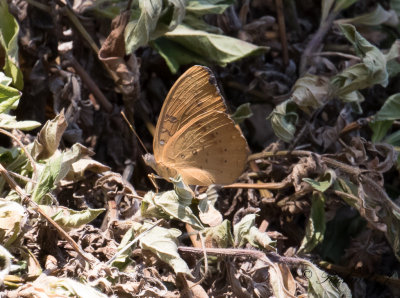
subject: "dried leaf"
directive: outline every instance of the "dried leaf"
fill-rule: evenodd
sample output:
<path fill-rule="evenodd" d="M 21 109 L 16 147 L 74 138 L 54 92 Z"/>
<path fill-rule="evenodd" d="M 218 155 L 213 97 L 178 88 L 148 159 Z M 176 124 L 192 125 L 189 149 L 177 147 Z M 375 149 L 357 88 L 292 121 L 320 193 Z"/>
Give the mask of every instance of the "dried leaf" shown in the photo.
<path fill-rule="evenodd" d="M 26 211 L 24 207 L 17 202 L 9 201 L 4 199 L 0 199 L 0 243 L 6 247 L 9 247 L 17 238 L 21 231 L 23 225 L 26 220 Z"/>
<path fill-rule="evenodd" d="M 70 296 L 82 298 L 90 297 L 97 298 L 104 298 L 109 296 L 103 294 L 96 289 L 86 284 L 81 283 L 69 278 L 60 278 L 53 276 L 49 276 L 45 274 L 41 274 L 33 283 L 29 283 L 24 286 L 17 289 L 11 293 L 19 297 L 70 297 Z"/>
<path fill-rule="evenodd" d="M 344 297 L 352 297 L 350 290 L 345 282 L 339 277 L 335 275 L 330 275 L 320 269 L 310 262 L 303 259 L 303 264 L 307 267 L 304 270 L 304 276 L 307 277 L 309 285 L 308 290 L 309 297 L 325 297 L 329 298 Z"/>
<path fill-rule="evenodd" d="M 13 257 L 8 250 L 3 247 L 4 246 L 0 245 L 0 260 L 1 264 L 0 273 L 0 283 L 1 287 L 7 274 L 8 275 L 11 268 L 11 260 Z"/>
<path fill-rule="evenodd" d="M 205 242 L 205 246 L 207 247 L 220 248 L 227 248 L 232 246 L 234 241 L 233 242 L 233 237 L 231 231 L 231 222 L 228 220 L 224 220 L 222 223 L 217 226 L 206 228 L 202 231 L 203 236 L 204 234 Z"/>
<path fill-rule="evenodd" d="M 80 159 L 73 163 L 69 172 L 66 177 L 66 179 L 74 181 L 78 180 L 84 177 L 84 173 L 87 171 L 100 174 L 110 170 L 111 168 L 97 161 L 90 158 L 80 158 Z"/>
<path fill-rule="evenodd" d="M 214 185 L 210 185 L 205 193 L 205 197 L 199 197 L 199 202 L 198 207 L 199 211 L 199 215 L 201 222 L 210 226 L 210 227 L 214 227 L 220 225 L 223 220 L 223 216 L 214 206 L 218 198 L 218 194 L 216 190 Z"/>
<path fill-rule="evenodd" d="M 299 79 L 298 79 L 293 87 L 293 92 L 291 98 L 299 107 L 301 109 L 308 114 L 318 109 L 327 101 L 328 97 L 329 79 L 326 77 L 307 74 Z"/>
<path fill-rule="evenodd" d="M 64 132 L 67 127 L 67 123 L 65 119 L 63 111 L 52 120 L 47 121 L 39 133 L 37 137 L 34 142 L 32 149 L 31 154 L 36 160 L 41 160 L 46 159 L 52 156 L 56 151 L 59 145 L 62 136 Z"/>
<path fill-rule="evenodd" d="M 255 220 L 256 214 L 248 214 L 238 223 L 234 225 L 234 247 L 240 247 L 248 243 L 255 247 L 272 251 L 276 251 L 275 247 L 276 241 L 274 241 L 265 233 L 260 232 L 255 226 Z"/>

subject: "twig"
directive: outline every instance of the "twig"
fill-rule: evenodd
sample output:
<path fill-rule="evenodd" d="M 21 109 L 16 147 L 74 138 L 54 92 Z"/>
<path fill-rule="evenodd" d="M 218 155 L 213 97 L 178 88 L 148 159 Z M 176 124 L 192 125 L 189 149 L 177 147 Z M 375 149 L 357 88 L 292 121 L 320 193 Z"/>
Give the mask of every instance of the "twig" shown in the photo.
<path fill-rule="evenodd" d="M 263 260 L 267 258 L 274 262 L 286 264 L 292 266 L 299 266 L 304 264 L 303 260 L 299 258 L 289 257 L 284 257 L 274 252 L 265 252 L 257 250 L 249 249 L 223 248 L 198 248 L 182 246 L 178 246 L 178 250 L 183 253 L 189 253 L 201 256 L 205 251 L 208 255 L 220 257 L 244 257 Z"/>
<path fill-rule="evenodd" d="M 247 183 L 236 183 L 222 186 L 222 188 L 229 189 L 236 189 L 240 188 L 249 189 L 281 189 L 285 188 L 289 186 L 289 183 L 283 182 L 279 182 L 275 183 L 251 183 L 253 184 Z"/>
<path fill-rule="evenodd" d="M 357 56 L 349 54 L 341 53 L 342 52 L 324 51 L 326 52 L 315 53 L 310 56 L 336 56 L 343 57 L 348 59 L 352 59 L 358 61 L 362 61 L 360 60 L 362 59 Z"/>
<path fill-rule="evenodd" d="M 325 261 L 321 261 L 317 264 L 323 268 L 327 270 L 334 271 L 341 274 L 341 275 L 348 276 L 365 278 L 365 279 L 374 281 L 380 283 L 384 285 L 388 285 L 400 288 L 400 279 L 383 275 L 373 274 L 365 274 L 367 273 L 358 272 L 352 268 L 345 267 L 336 265 Z"/>
<path fill-rule="evenodd" d="M 34 0 L 25 0 L 27 3 L 33 6 L 50 14 L 52 10 L 51 9 L 50 7 L 46 5 L 41 3 Z"/>
<path fill-rule="evenodd" d="M 282 0 L 275 0 L 276 9 L 277 11 L 277 15 L 279 30 L 279 34 L 281 42 L 282 48 L 282 56 L 284 65 L 287 66 L 289 63 L 288 49 L 286 33 L 285 20 L 283 9 L 283 5 Z"/>
<path fill-rule="evenodd" d="M 23 201 L 28 202 L 36 212 L 37 212 L 43 217 L 51 224 L 53 225 L 60 234 L 74 249 L 84 260 L 91 264 L 99 261 L 94 258 L 94 256 L 85 253 L 73 239 L 52 219 L 41 209 L 37 203 L 31 200 L 31 199 L 17 183 L 13 179 L 8 173 L 8 172 L 0 162 L 0 173 L 4 178 L 7 182 L 9 184 L 10 188 L 17 192 L 20 197 L 21 197 Z"/>
<path fill-rule="evenodd" d="M 97 85 L 92 79 L 89 75 L 73 56 L 72 53 L 69 52 L 65 54 L 64 53 L 63 58 L 67 60 L 75 70 L 76 72 L 85 84 L 87 88 L 91 91 L 102 107 L 107 113 L 111 113 L 113 110 L 113 105 L 111 104 L 103 93 Z"/>
<path fill-rule="evenodd" d="M 27 149 L 21 141 L 15 136 L 11 133 L 5 130 L 0 128 L 0 133 L 1 133 L 8 136 L 14 140 L 23 150 L 29 161 L 32 167 L 33 173 L 32 179 L 33 181 L 37 181 L 37 171 L 36 164 L 33 158 Z"/>
<path fill-rule="evenodd" d="M 320 26 L 317 31 L 312 38 L 305 49 L 301 57 L 300 65 L 299 69 L 300 75 L 302 75 L 307 71 L 308 61 L 309 63 L 309 58 L 316 50 L 320 45 L 326 34 L 330 29 L 338 13 L 336 12 L 331 12 L 326 19 Z"/>

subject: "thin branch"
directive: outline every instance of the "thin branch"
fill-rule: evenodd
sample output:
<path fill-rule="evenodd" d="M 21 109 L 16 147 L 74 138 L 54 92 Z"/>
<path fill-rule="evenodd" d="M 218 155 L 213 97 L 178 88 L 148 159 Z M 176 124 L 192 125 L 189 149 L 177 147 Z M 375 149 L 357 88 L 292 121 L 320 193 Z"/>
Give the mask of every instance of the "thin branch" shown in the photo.
<path fill-rule="evenodd" d="M 33 174 L 32 179 L 33 181 L 37 181 L 37 171 L 36 164 L 33 158 L 23 143 L 15 136 L 11 133 L 5 130 L 0 128 L 0 133 L 1 133 L 8 136 L 14 140 L 23 150 L 28 159 L 29 160 L 33 170 Z"/>
<path fill-rule="evenodd" d="M 7 182 L 9 184 L 10 188 L 17 192 L 20 197 L 21 197 L 23 201 L 28 202 L 32 206 L 33 210 L 39 213 L 43 217 L 52 225 L 53 225 L 60 234 L 73 248 L 84 260 L 91 264 L 94 263 L 98 263 L 99 261 L 89 254 L 85 253 L 73 239 L 69 236 L 67 232 L 63 230 L 60 226 L 41 209 L 37 203 L 31 200 L 31 199 L 25 192 L 13 179 L 8 173 L 8 172 L 0 162 L 0 173 L 4 178 Z"/>

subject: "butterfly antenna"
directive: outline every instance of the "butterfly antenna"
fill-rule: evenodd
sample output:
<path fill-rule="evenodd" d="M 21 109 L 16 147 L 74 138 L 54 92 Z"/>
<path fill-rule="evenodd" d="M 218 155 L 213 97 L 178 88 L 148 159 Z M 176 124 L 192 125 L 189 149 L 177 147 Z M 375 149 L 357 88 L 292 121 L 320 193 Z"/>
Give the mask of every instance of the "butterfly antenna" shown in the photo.
<path fill-rule="evenodd" d="M 138 135 L 133 127 L 127 118 L 124 112 L 122 110 L 121 113 L 124 119 L 130 128 L 131 130 L 135 135 L 139 141 L 141 145 L 146 153 L 149 153 L 145 146 L 144 145 L 141 139 Z"/>

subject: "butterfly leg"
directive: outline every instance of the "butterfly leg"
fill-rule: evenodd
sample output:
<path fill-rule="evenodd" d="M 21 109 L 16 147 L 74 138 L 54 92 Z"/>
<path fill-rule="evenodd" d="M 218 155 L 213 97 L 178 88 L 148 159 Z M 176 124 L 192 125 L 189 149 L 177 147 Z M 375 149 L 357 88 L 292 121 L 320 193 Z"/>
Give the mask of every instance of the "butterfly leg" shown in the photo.
<path fill-rule="evenodd" d="M 153 173 L 149 174 L 148 173 L 148 177 L 151 183 L 152 183 L 156 190 L 156 193 L 158 193 L 160 188 L 159 187 L 157 183 L 156 184 L 156 179 L 159 177 Z"/>

